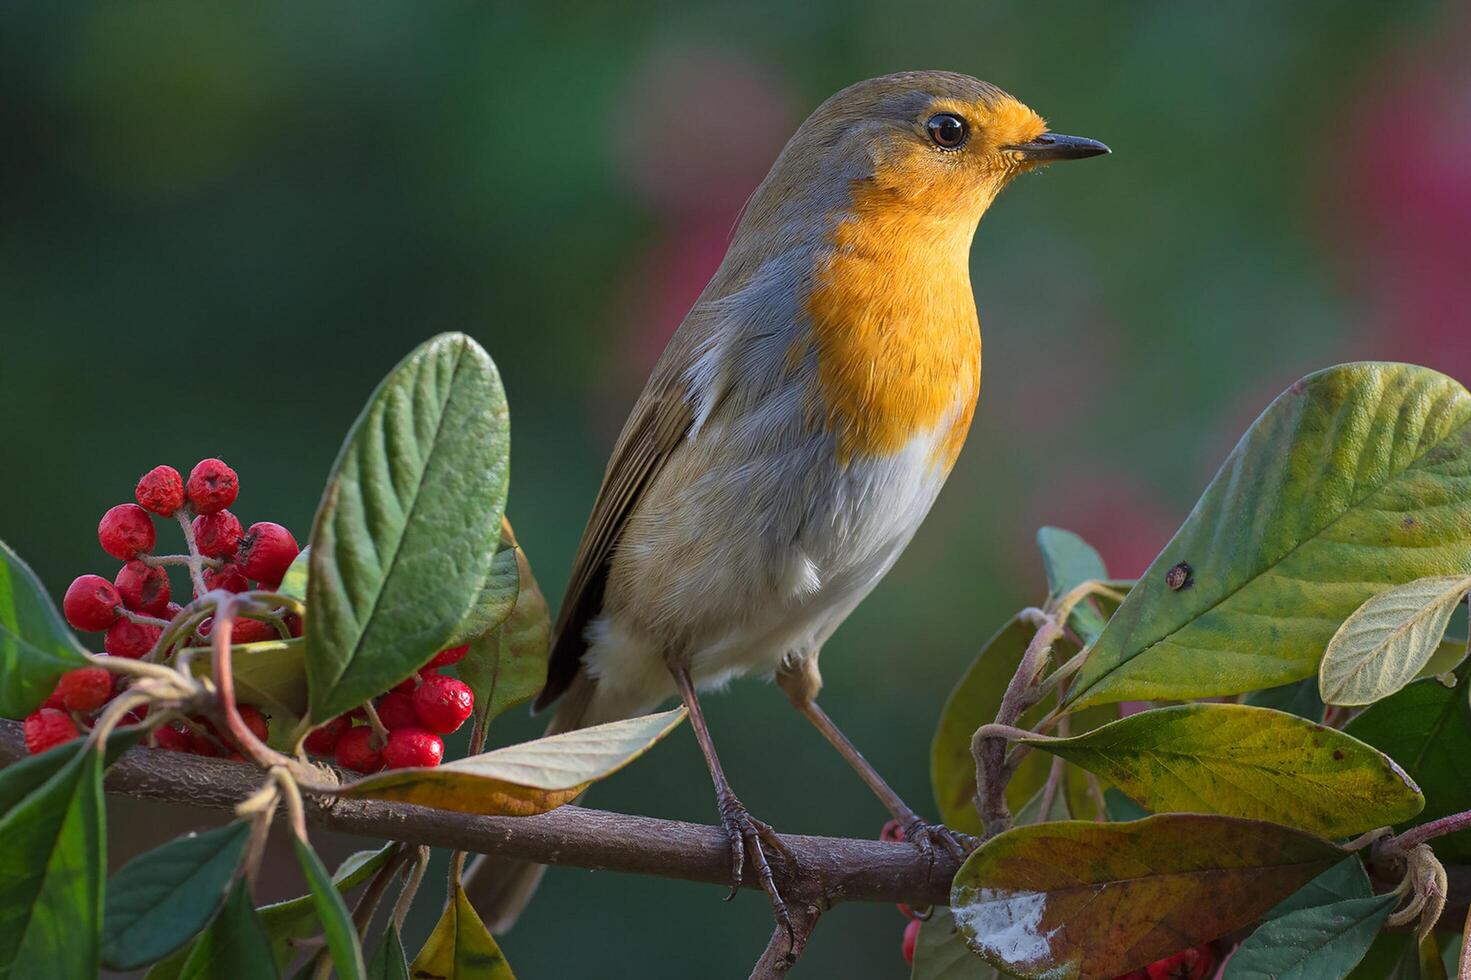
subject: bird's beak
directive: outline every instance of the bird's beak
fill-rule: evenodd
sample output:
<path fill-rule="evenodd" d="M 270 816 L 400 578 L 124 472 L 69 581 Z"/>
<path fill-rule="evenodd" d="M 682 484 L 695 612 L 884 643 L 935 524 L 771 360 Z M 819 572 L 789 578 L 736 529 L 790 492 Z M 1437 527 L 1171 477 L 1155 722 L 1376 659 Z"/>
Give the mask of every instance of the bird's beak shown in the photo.
<path fill-rule="evenodd" d="M 1111 153 L 1109 147 L 1098 141 L 1089 138 L 1050 133 L 1045 133 L 1027 142 L 1006 146 L 1001 149 L 1013 152 L 1029 162 L 1081 159 Z"/>

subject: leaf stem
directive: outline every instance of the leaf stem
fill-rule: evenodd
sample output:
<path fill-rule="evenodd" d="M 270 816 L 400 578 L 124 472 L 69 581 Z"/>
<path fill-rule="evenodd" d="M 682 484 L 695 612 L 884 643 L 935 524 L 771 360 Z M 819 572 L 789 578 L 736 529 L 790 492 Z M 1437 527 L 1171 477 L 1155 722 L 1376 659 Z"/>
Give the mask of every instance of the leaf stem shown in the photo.
<path fill-rule="evenodd" d="M 1410 829 L 1384 842 L 1383 849 L 1405 854 L 1417 846 L 1436 838 L 1467 829 L 1471 829 L 1471 810 L 1448 815 Z"/>
<path fill-rule="evenodd" d="M 415 863 L 396 901 L 391 918 L 392 927 L 401 932 L 408 913 L 421 883 L 427 870 L 430 856 L 430 848 L 420 845 L 415 852 Z"/>

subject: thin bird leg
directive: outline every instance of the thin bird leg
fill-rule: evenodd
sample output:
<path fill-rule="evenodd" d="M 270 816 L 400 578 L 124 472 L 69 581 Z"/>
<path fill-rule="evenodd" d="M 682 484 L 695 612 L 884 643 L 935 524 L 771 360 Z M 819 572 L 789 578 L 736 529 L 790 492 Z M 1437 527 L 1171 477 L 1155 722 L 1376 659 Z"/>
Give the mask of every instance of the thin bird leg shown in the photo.
<path fill-rule="evenodd" d="M 762 846 L 763 840 L 782 855 L 791 868 L 795 868 L 795 858 L 770 826 L 752 817 L 732 791 L 721 766 L 693 684 L 686 667 L 671 665 L 671 671 L 682 699 L 689 712 L 690 722 L 707 764 L 716 793 L 722 824 L 729 840 L 732 858 L 732 888 L 727 900 L 734 897 L 741 884 L 748 852 L 759 876 L 762 889 L 766 892 L 777 920 L 795 941 L 790 917 L 785 903 L 776 886 L 773 874 Z"/>
<path fill-rule="evenodd" d="M 814 700 L 806 700 L 796 705 L 803 714 L 849 764 L 904 830 L 906 840 L 913 843 L 929 856 L 936 841 L 957 857 L 963 857 L 979 843 L 968 836 L 938 825 L 928 824 L 909 807 Z"/>

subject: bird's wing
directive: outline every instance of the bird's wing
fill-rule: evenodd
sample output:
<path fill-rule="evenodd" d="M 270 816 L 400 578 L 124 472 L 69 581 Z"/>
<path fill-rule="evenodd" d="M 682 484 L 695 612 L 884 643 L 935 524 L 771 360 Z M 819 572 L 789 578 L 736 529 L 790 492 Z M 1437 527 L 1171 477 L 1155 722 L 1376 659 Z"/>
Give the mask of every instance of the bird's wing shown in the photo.
<path fill-rule="evenodd" d="M 676 338 L 656 369 L 618 439 L 582 538 L 555 628 L 546 684 L 535 704 L 537 711 L 551 703 L 571 684 L 587 646 L 583 634 L 587 624 L 600 610 L 609 565 L 619 536 L 642 495 L 691 428 L 695 411 L 682 370 L 684 345 Z"/>

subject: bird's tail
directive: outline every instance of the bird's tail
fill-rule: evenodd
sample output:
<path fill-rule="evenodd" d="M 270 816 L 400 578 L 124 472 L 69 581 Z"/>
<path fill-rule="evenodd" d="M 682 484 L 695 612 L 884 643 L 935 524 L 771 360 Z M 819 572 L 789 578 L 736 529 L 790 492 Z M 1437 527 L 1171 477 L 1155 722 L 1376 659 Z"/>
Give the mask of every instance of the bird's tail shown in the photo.
<path fill-rule="evenodd" d="M 463 880 L 466 895 L 490 931 L 499 934 L 511 928 L 533 896 L 546 869 L 542 864 L 494 855 L 482 855 L 471 864 Z M 545 734 L 552 735 L 583 728 L 592 723 L 588 716 L 596 683 L 580 671 L 560 701 Z"/>

